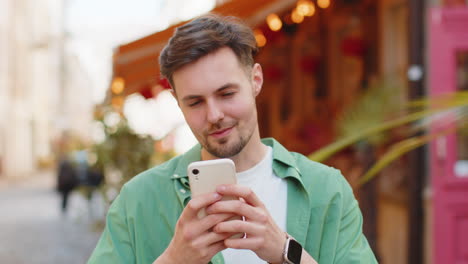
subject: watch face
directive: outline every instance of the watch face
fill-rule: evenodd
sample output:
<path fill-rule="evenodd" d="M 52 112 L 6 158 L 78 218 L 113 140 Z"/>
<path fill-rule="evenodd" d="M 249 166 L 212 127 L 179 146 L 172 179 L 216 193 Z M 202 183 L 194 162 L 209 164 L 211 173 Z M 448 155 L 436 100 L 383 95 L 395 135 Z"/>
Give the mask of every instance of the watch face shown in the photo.
<path fill-rule="evenodd" d="M 299 264 L 301 260 L 302 251 L 302 247 L 298 242 L 293 239 L 291 239 L 289 243 L 287 255 L 288 260 L 293 263 L 295 264 Z"/>

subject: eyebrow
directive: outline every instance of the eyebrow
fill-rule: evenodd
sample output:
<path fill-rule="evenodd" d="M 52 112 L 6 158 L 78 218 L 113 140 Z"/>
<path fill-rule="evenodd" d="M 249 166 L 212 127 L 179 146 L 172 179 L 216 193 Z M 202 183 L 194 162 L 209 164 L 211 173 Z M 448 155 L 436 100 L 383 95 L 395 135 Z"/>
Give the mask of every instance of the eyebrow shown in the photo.
<path fill-rule="evenodd" d="M 239 86 L 237 83 L 226 83 L 226 84 L 222 86 L 215 91 L 215 93 L 218 93 L 223 91 L 229 88 L 235 88 Z M 187 101 L 200 98 L 201 97 L 203 97 L 199 95 L 189 95 L 182 98 L 182 101 Z"/>

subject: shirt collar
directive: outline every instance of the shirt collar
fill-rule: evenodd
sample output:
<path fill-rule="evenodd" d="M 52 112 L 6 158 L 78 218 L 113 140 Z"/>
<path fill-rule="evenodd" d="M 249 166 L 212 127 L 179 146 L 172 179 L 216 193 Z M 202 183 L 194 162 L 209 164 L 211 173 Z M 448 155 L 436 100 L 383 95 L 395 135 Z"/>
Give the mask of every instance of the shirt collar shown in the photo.
<path fill-rule="evenodd" d="M 276 175 L 281 178 L 285 178 L 289 177 L 293 178 L 298 181 L 303 186 L 302 174 L 297 165 L 296 160 L 290 152 L 276 140 L 272 138 L 261 139 L 263 143 L 272 147 L 273 151 L 273 169 Z"/>
<path fill-rule="evenodd" d="M 277 176 L 281 178 L 292 177 L 296 179 L 302 183 L 301 174 L 300 170 L 298 168 L 296 161 L 289 151 L 283 146 L 279 142 L 272 138 L 265 138 L 261 141 L 266 145 L 272 147 L 273 151 L 273 169 Z M 201 159 L 201 144 L 197 144 L 188 151 L 182 155 L 178 165 L 174 173 L 171 178 L 173 179 L 188 178 L 186 169 L 191 162 L 202 160 Z"/>
<path fill-rule="evenodd" d="M 201 144 L 197 144 L 188 151 L 181 156 L 179 162 L 176 167 L 174 174 L 170 177 L 173 179 L 187 178 L 188 177 L 187 172 L 187 168 L 190 163 L 196 161 L 200 161 L 201 159 Z"/>

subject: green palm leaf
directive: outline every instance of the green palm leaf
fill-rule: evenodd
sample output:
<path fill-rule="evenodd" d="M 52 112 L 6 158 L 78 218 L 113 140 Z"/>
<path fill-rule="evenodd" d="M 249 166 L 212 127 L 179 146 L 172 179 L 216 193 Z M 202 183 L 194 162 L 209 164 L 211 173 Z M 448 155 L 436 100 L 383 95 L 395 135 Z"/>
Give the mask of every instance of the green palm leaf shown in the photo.
<path fill-rule="evenodd" d="M 434 99 L 430 98 L 423 99 L 411 102 L 407 104 L 408 108 L 417 106 L 418 108 L 432 106 L 428 109 L 407 113 L 400 117 L 385 121 L 371 123 L 359 122 L 360 126 L 355 126 L 349 125 L 355 129 L 348 128 L 344 130 L 348 132 L 342 137 L 336 141 L 316 151 L 309 155 L 309 159 L 321 162 L 327 159 L 337 152 L 362 140 L 367 140 L 380 133 L 406 125 L 418 121 L 422 121 L 412 128 L 427 129 L 432 119 L 442 114 L 452 111 L 465 111 L 468 106 L 468 92 L 458 92 L 456 93 L 444 95 Z M 361 115 L 366 117 L 364 110 L 360 109 L 355 112 L 351 111 L 349 121 L 345 121 L 346 125 L 352 123 L 352 120 L 359 120 L 358 112 L 364 113 Z M 364 121 L 370 119 L 363 117 Z M 458 118 L 458 122 L 463 119 Z"/>

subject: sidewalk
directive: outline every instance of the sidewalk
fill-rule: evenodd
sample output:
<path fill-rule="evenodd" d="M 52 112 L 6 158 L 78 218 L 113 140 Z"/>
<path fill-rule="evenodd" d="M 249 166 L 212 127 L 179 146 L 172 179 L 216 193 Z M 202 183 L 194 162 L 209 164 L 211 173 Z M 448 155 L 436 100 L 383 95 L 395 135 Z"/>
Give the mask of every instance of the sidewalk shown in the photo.
<path fill-rule="evenodd" d="M 50 264 L 57 263 L 81 264 L 86 263 L 99 238 L 100 233 L 92 230 L 95 219 L 91 218 L 87 201 L 79 193 L 72 193 L 67 214 L 62 214 L 60 210 L 60 198 L 54 189 L 55 181 L 53 173 L 47 172 L 35 175 L 28 179 L 12 181 L 0 180 L 0 263 L 11 264 Z"/>

